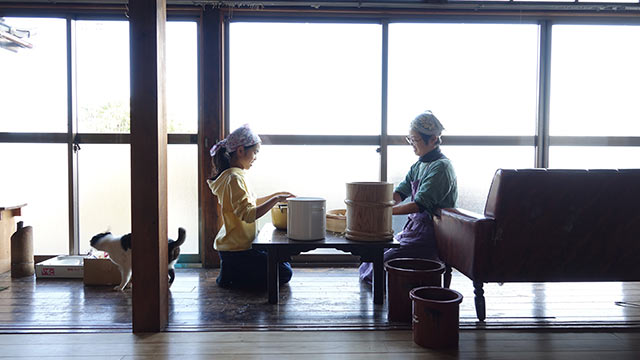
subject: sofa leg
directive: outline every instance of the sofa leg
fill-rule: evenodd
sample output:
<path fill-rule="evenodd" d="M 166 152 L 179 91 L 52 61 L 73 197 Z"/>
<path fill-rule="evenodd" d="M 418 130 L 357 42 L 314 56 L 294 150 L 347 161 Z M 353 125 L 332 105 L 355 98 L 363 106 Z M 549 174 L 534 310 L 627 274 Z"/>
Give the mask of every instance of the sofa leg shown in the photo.
<path fill-rule="evenodd" d="M 484 294 L 483 285 L 482 281 L 474 281 L 473 284 L 474 288 L 475 300 L 475 305 L 477 317 L 480 321 L 484 321 L 486 317 L 485 304 L 485 299 L 483 295 Z"/>
<path fill-rule="evenodd" d="M 452 269 L 450 265 L 446 265 L 445 263 L 445 269 L 443 281 L 444 281 L 443 287 L 446 288 L 450 288 L 450 286 L 452 278 Z"/>

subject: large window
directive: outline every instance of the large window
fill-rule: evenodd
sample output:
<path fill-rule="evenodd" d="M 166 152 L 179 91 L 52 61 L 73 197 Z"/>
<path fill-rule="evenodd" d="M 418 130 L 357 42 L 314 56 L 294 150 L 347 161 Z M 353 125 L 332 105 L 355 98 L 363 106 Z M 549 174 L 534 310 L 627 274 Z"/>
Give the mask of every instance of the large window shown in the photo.
<path fill-rule="evenodd" d="M 4 18 L 2 24 L 28 31 L 32 48 L 21 48 L 2 43 L 0 48 L 1 76 L 3 95 L 0 99 L 0 138 L 9 140 L 9 144 L 2 143 L 3 167 L 13 170 L 11 176 L 3 174 L 0 184 L 2 202 L 28 203 L 22 213 L 25 224 L 34 226 L 35 254 L 66 254 L 76 239 L 69 231 L 75 222 L 69 218 L 71 202 L 78 212 L 78 253 L 85 253 L 90 249 L 89 239 L 97 233 L 107 231 L 120 235 L 131 231 L 130 196 L 130 157 L 129 146 L 120 134 L 130 132 L 129 96 L 129 21 L 115 21 L 13 18 Z M 197 40 L 197 23 L 193 21 L 171 22 L 167 22 L 166 61 L 167 129 L 169 133 L 196 134 L 198 121 Z M 194 137 L 176 136 L 168 147 L 168 215 L 169 237 L 177 237 L 177 227 L 184 227 L 189 235 L 188 240 L 182 248 L 182 253 L 198 253 L 197 148 Z M 59 135 L 68 131 L 70 121 L 76 122 L 79 136 L 72 139 L 79 144 L 70 155 L 69 138 Z M 42 143 L 11 144 L 21 138 L 17 132 L 32 132 L 36 135 L 28 137 Z M 70 105 L 77 110 L 77 118 L 70 119 L 67 110 Z M 70 184 L 77 183 L 78 194 L 69 193 Z M 72 64 L 73 77 L 67 77 L 67 65 Z M 73 39 L 71 51 L 67 52 L 67 39 Z M 77 178 L 69 178 L 69 173 L 78 174 Z M 69 83 L 72 91 L 67 91 Z"/>
<path fill-rule="evenodd" d="M 67 254 L 69 247 L 69 210 L 66 144 L 10 144 L 0 143 L 0 148 L 2 171 L 0 178 L 0 200 L 4 206 L 27 204 L 22 210 L 22 216 L 18 219 L 23 221 L 25 226 L 33 226 L 33 241 L 35 254 Z"/>
<path fill-rule="evenodd" d="M 538 25 L 524 24 L 400 24 L 389 25 L 389 98 L 388 134 L 404 135 L 408 132 L 409 122 L 417 115 L 425 110 L 431 110 L 443 123 L 446 135 L 534 135 L 536 120 Z"/>
<path fill-rule="evenodd" d="M 556 168 L 587 169 L 609 168 L 613 169 L 632 168 L 640 168 L 640 146 L 550 146 L 550 155 L 549 168 Z"/>
<path fill-rule="evenodd" d="M 131 232 L 130 153 L 130 145 L 120 144 L 84 144 L 79 152 L 78 166 L 79 170 L 79 197 L 80 253 L 86 253 L 90 248 L 89 241 L 93 235 L 110 230 L 115 236 Z"/>
<path fill-rule="evenodd" d="M 14 18 L 4 18 L 3 24 L 16 29 L 29 31 L 29 37 L 24 37 L 25 41 L 31 44 L 33 48 L 11 47 L 0 47 L 0 86 L 1 90 L 0 101 L 0 132 L 67 132 L 67 108 L 66 25 L 64 19 Z"/>
<path fill-rule="evenodd" d="M 575 136 L 640 136 L 640 104 L 637 100 L 640 96 L 640 46 L 636 45 L 640 36 L 640 26 L 570 25 L 555 25 L 553 27 L 551 83 L 550 135 Z"/>
<path fill-rule="evenodd" d="M 245 123 L 249 123 L 255 130 L 263 134 L 379 135 L 380 125 L 381 51 L 381 26 L 368 24 L 259 23 L 232 23 L 230 27 L 230 121 L 232 130 Z"/>
<path fill-rule="evenodd" d="M 79 21 L 77 25 L 78 86 L 79 122 L 80 133 L 130 133 L 129 96 L 129 36 L 128 23 L 123 21 Z M 82 144 L 78 153 L 80 233 L 80 253 L 86 252 L 90 249 L 88 241 L 94 234 L 108 230 L 117 235 L 131 232 L 130 194 L 130 158 L 129 145 L 114 143 L 121 141 L 117 135 L 107 137 L 108 144 Z M 195 22 L 168 22 L 166 33 L 166 76 L 167 128 L 169 133 L 197 133 L 197 27 Z M 168 237 L 176 239 L 178 226 L 187 229 L 188 240 L 182 248 L 182 253 L 198 253 L 197 150 L 195 145 L 185 144 L 170 144 L 167 151 L 168 189 Z"/>
<path fill-rule="evenodd" d="M 82 133 L 126 133 L 130 132 L 129 111 L 130 100 L 129 95 L 129 24 L 125 21 L 76 21 L 77 91 L 78 131 Z"/>
<path fill-rule="evenodd" d="M 326 197 L 328 209 L 344 208 L 345 183 L 353 181 L 401 181 L 416 157 L 402 139 L 415 115 L 431 109 L 445 126 L 443 152 L 452 160 L 458 177 L 460 207 L 482 213 L 493 174 L 499 168 L 528 168 L 536 165 L 557 168 L 637 168 L 640 148 L 640 70 L 639 25 L 612 25 L 598 17 L 588 20 L 594 24 L 565 24 L 563 19 L 469 17 L 458 21 L 436 15 L 410 23 L 404 18 L 366 16 L 314 19 L 286 13 L 287 21 L 255 19 L 247 12 L 231 18 L 224 55 L 226 92 L 222 98 L 201 101 L 222 101 L 226 131 L 247 123 L 265 139 L 259 159 L 247 174 L 257 196 L 285 190 L 301 196 Z M 97 14 L 77 14 L 60 19 L 4 17 L 3 23 L 29 32 L 30 49 L 0 44 L 0 79 L 3 91 L 0 101 L 0 146 L 4 167 L 14 172 L 0 179 L 0 197 L 27 203 L 23 220 L 34 228 L 36 254 L 64 253 L 78 239 L 78 252 L 87 252 L 90 236 L 108 229 L 117 234 L 130 232 L 130 159 L 128 137 L 130 126 L 129 24 L 125 18 L 108 20 Z M 166 29 L 166 100 L 168 145 L 168 235 L 175 238 L 178 226 L 187 229 L 188 237 L 182 253 L 198 253 L 199 218 L 197 145 L 199 88 L 212 79 L 199 78 L 199 29 L 197 21 L 168 21 Z M 79 136 L 66 136 L 71 127 Z M 68 218 L 78 210 L 79 219 Z M 77 239 L 74 219 L 79 225 Z"/>
<path fill-rule="evenodd" d="M 197 254 L 199 251 L 199 237 L 198 194 L 197 145 L 187 144 L 170 144 L 167 153 L 168 195 L 167 203 L 168 209 L 168 237 L 175 240 L 177 237 L 178 227 L 184 228 L 187 233 L 187 239 L 181 249 L 181 254 Z"/>
<path fill-rule="evenodd" d="M 380 159 L 375 146 L 358 146 L 330 145 L 333 135 L 376 135 L 380 133 L 381 81 L 381 26 L 373 24 L 253 23 L 232 23 L 230 27 L 230 62 L 229 66 L 230 88 L 230 131 L 247 122 L 259 134 L 294 135 L 290 143 L 279 145 L 263 145 L 257 162 L 248 174 L 256 195 L 263 196 L 279 191 L 289 191 L 299 196 L 321 197 L 327 199 L 327 209 L 345 208 L 345 183 L 355 181 L 379 181 Z M 326 145 L 312 146 L 300 145 L 295 135 L 328 135 Z M 260 221 L 259 226 L 271 220 L 268 214 Z"/>
<path fill-rule="evenodd" d="M 198 99 L 197 72 L 198 68 L 197 57 L 197 23 L 191 21 L 187 22 L 169 21 L 166 28 L 166 92 L 167 114 L 167 133 L 197 133 L 198 107 Z"/>

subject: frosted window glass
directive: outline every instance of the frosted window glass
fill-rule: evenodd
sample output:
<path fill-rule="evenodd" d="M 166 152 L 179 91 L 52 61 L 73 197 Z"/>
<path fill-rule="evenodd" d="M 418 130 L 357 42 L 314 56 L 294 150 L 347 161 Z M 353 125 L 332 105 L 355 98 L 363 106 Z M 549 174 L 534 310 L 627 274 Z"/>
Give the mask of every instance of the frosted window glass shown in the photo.
<path fill-rule="evenodd" d="M 450 146 L 442 145 L 442 151 L 452 162 L 456 173 L 458 186 L 458 196 L 457 207 L 483 214 L 489 189 L 494 175 L 498 168 L 534 168 L 534 147 L 516 146 Z M 390 146 L 388 154 L 389 161 L 388 170 L 388 180 L 396 185 L 403 180 L 410 168 L 418 159 L 409 146 Z"/>
<path fill-rule="evenodd" d="M 255 163 L 247 172 L 247 177 L 253 192 L 259 197 L 265 196 L 280 191 L 289 191 L 297 196 L 316 197 L 321 197 L 326 199 L 327 210 L 347 208 L 344 202 L 346 195 L 346 183 L 360 181 L 379 181 L 379 166 L 380 158 L 375 146 L 287 146 L 263 145 Z M 258 226 L 271 221 L 269 213 L 259 220 Z"/>
<path fill-rule="evenodd" d="M 198 189 L 197 149 L 197 145 L 169 145 L 167 158 L 168 186 L 168 237 L 175 240 L 178 235 L 178 227 L 182 227 L 186 229 L 187 236 L 185 244 L 181 246 L 181 254 L 192 253 L 197 255 L 199 247 Z"/>
<path fill-rule="evenodd" d="M 534 135 L 536 120 L 538 25 L 524 24 L 389 24 L 389 96 L 388 133 L 396 135 L 407 135 L 410 121 L 425 110 L 431 110 L 442 121 L 447 135 Z"/>
<path fill-rule="evenodd" d="M 79 132 L 98 133 L 126 133 L 130 131 L 129 60 L 129 25 L 127 21 L 76 21 L 77 80 L 78 126 Z"/>
<path fill-rule="evenodd" d="M 581 136 L 640 136 L 640 107 L 637 100 L 640 96 L 640 47 L 632 44 L 637 44 L 640 37 L 640 26 L 553 25 L 551 81 L 550 135 Z"/>
<path fill-rule="evenodd" d="M 131 232 L 130 149 L 130 145 L 114 144 L 84 144 L 78 153 L 79 193 L 80 253 L 86 253 L 90 248 L 89 242 L 92 236 L 98 233 L 109 231 L 118 236 L 127 233 Z"/>
<path fill-rule="evenodd" d="M 551 146 L 549 151 L 549 168 L 556 168 L 581 169 L 597 169 L 599 168 L 606 169 L 640 168 L 640 147 L 625 147 L 611 146 L 607 147 L 597 146 Z"/>
<path fill-rule="evenodd" d="M 198 90 L 197 81 L 197 24 L 193 22 L 173 22 L 167 22 L 166 33 L 166 95 L 167 117 L 167 132 L 172 133 L 197 133 Z"/>
<path fill-rule="evenodd" d="M 69 254 L 69 218 L 67 174 L 67 146 L 63 144 L 0 144 L 3 171 L 0 180 L 0 205 L 6 206 L 28 203 L 22 210 L 22 216 L 18 217 L 16 221 L 24 220 L 24 225 L 33 227 L 34 255 L 48 255 Z"/>
<path fill-rule="evenodd" d="M 117 236 L 131 232 L 130 153 L 130 145 L 107 145 L 85 144 L 79 153 L 80 247 L 82 254 L 90 249 L 89 240 L 94 235 L 108 230 Z M 198 248 L 197 157 L 197 145 L 169 145 L 167 158 L 168 186 L 168 238 L 177 239 L 178 227 L 183 227 L 187 232 L 187 241 L 181 248 L 181 253 L 198 253 Z"/>
<path fill-rule="evenodd" d="M 11 47 L 0 38 L 0 84 L 2 88 L 0 99 L 0 132 L 67 132 L 67 78 L 66 55 L 66 24 L 64 19 L 8 18 L 4 18 L 4 24 L 19 29 L 30 31 L 30 36 L 22 39 L 34 45 L 31 49 Z"/>
<path fill-rule="evenodd" d="M 232 130 L 247 122 L 260 134 L 342 134 L 369 135 L 380 134 L 381 78 L 381 26 L 369 24 L 255 23 L 231 23 L 230 28 L 230 121 Z"/>

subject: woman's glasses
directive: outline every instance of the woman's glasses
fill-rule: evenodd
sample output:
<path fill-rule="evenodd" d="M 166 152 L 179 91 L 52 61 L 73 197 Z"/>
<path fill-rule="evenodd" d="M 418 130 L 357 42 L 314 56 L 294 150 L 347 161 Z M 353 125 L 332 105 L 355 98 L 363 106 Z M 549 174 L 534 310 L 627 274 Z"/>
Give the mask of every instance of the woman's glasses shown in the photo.
<path fill-rule="evenodd" d="M 410 136 L 406 136 L 405 138 L 408 144 L 413 145 L 420 142 L 421 140 L 422 139 L 412 137 Z"/>

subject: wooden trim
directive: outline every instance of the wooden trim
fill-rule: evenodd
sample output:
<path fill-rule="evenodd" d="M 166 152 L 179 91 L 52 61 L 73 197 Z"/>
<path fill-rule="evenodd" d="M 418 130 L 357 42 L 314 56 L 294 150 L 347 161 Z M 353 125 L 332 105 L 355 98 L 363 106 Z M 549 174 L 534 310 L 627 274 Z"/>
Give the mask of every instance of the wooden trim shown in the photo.
<path fill-rule="evenodd" d="M 539 38 L 538 83 L 537 115 L 536 138 L 536 146 L 535 161 L 536 167 L 543 168 L 548 167 L 549 157 L 549 124 L 550 102 L 550 85 L 551 77 L 550 73 L 551 65 L 552 33 L 553 25 L 548 21 L 543 21 L 540 25 Z"/>
<path fill-rule="evenodd" d="M 167 186 L 167 142 L 165 92 L 165 47 L 166 1 L 130 0 L 129 5 L 130 26 L 131 98 L 131 174 L 132 265 L 134 282 L 132 296 L 132 322 L 134 333 L 162 331 L 168 323 Z"/>
<path fill-rule="evenodd" d="M 382 37 L 381 41 L 382 45 L 381 58 L 381 131 L 379 152 L 380 154 L 380 181 L 385 182 L 387 181 L 388 141 L 388 65 L 388 47 L 389 41 L 388 37 L 389 31 L 388 21 L 382 21 Z"/>
<path fill-rule="evenodd" d="M 68 200 L 68 222 L 69 240 L 68 244 L 69 254 L 79 254 L 80 249 L 79 228 L 79 192 L 78 156 L 77 151 L 79 148 L 75 142 L 78 128 L 77 123 L 76 70 L 76 38 L 75 23 L 70 17 L 66 19 L 67 65 L 67 156 L 68 189 L 69 193 Z"/>
<path fill-rule="evenodd" d="M 199 51 L 199 132 L 198 145 L 199 149 L 198 158 L 199 193 L 200 215 L 200 249 L 202 265 L 206 268 L 219 267 L 219 258 L 213 247 L 213 242 L 220 227 L 221 222 L 217 198 L 213 196 L 206 181 L 210 176 L 212 169 L 212 164 L 209 150 L 223 135 L 223 111 L 224 95 L 222 91 L 224 87 L 223 80 L 223 37 L 224 39 L 222 16 L 220 10 L 216 8 L 206 8 L 203 13 L 199 34 Z"/>

